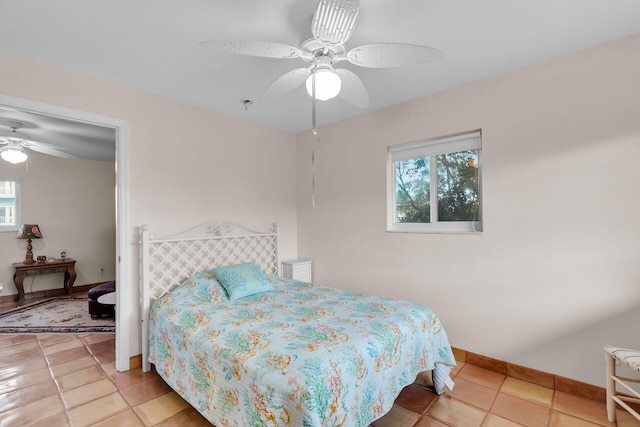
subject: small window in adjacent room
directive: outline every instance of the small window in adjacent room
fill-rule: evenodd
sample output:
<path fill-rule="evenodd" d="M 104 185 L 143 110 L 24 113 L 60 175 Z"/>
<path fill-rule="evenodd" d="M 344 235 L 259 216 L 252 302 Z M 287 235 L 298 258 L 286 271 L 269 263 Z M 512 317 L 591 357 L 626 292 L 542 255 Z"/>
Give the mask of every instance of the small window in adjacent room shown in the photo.
<path fill-rule="evenodd" d="M 388 231 L 397 232 L 434 233 L 482 233 L 481 162 L 481 130 L 471 132 L 389 147 L 388 164 Z"/>
<path fill-rule="evenodd" d="M 0 177 L 0 232 L 9 231 L 18 231 L 21 224 L 20 219 L 20 184 L 18 179 L 12 178 L 6 178 Z"/>

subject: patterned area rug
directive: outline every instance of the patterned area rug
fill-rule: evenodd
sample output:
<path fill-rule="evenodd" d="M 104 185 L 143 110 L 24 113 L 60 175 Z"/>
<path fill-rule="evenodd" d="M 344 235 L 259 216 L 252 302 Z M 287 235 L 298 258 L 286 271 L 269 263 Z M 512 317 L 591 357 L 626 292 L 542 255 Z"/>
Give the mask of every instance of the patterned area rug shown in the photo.
<path fill-rule="evenodd" d="M 88 311 L 88 299 L 55 298 L 20 307 L 5 313 L 0 313 L 0 333 L 80 333 L 115 332 L 115 319 L 111 317 L 105 317 L 97 319 L 92 319 Z"/>

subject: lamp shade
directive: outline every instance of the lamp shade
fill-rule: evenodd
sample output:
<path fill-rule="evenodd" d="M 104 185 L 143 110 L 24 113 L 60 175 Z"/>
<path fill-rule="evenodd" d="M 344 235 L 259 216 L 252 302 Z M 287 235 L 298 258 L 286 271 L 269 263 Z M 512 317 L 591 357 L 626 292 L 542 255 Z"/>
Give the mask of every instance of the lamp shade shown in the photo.
<path fill-rule="evenodd" d="M 27 155 L 24 150 L 24 148 L 20 145 L 12 142 L 0 148 L 0 156 L 4 160 L 14 164 L 20 163 L 26 161 Z"/>
<path fill-rule="evenodd" d="M 23 224 L 18 232 L 17 239 L 39 239 L 43 237 L 38 225 L 34 224 Z"/>
<path fill-rule="evenodd" d="M 306 88 L 309 95 L 313 97 L 313 80 L 315 75 L 315 84 L 316 86 L 315 91 L 316 99 L 324 101 L 337 96 L 341 88 L 341 79 L 332 69 L 326 68 L 319 68 L 306 79 Z"/>
<path fill-rule="evenodd" d="M 31 239 L 42 239 L 42 234 L 38 225 L 34 224 L 22 224 L 20 229 L 18 232 L 17 239 L 27 239 L 27 250 L 25 259 L 23 262 L 26 264 L 31 264 L 36 262 L 33 258 Z"/>

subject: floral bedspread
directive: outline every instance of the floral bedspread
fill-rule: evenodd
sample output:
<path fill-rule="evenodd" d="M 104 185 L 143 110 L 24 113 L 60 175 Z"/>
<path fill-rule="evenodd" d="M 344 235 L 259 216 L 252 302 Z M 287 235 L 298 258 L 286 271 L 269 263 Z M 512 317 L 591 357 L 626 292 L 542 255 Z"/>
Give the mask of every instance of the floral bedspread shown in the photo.
<path fill-rule="evenodd" d="M 445 332 L 439 320 L 428 307 L 405 301 L 347 291 L 271 276 L 275 290 L 231 301 L 212 273 L 200 273 L 153 303 L 150 315 L 150 361 L 167 383 L 217 427 L 270 426 L 366 426 L 389 411 L 403 387 L 413 382 L 418 372 L 433 369 L 436 363 L 455 367 L 455 361 Z"/>

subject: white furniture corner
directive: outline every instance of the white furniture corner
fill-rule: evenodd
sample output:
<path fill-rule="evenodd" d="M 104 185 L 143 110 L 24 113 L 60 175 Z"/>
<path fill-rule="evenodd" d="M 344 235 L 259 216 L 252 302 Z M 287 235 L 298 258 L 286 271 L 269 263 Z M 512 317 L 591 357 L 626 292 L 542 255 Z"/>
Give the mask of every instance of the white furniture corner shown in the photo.
<path fill-rule="evenodd" d="M 307 282 L 312 282 L 312 261 L 304 259 L 295 259 L 295 260 L 282 261 L 282 269 L 284 277 L 296 280 Z"/>
<path fill-rule="evenodd" d="M 606 402 L 609 422 L 616 422 L 616 403 L 638 420 L 640 420 L 640 415 L 629 403 L 637 405 L 640 404 L 640 393 L 630 384 L 636 384 L 640 383 L 640 379 L 621 376 L 616 372 L 616 365 L 624 365 L 635 373 L 640 374 L 640 351 L 614 347 L 605 347 L 606 357 Z M 625 393 L 618 393 L 617 386 L 625 389 Z"/>
<path fill-rule="evenodd" d="M 111 292 L 100 296 L 97 300 L 98 303 L 106 305 L 116 305 L 117 301 L 117 292 Z"/>

